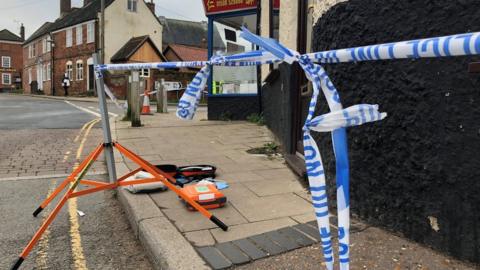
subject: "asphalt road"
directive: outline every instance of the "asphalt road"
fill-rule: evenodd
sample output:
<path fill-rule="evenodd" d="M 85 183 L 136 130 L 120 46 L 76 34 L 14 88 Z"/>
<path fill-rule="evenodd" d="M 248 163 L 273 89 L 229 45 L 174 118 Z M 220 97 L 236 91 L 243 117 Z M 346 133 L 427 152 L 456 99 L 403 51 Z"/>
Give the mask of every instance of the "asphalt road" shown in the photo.
<path fill-rule="evenodd" d="M 95 118 L 95 116 L 81 111 L 62 101 L 37 98 L 23 96 L 5 95 L 0 95 L 0 130 L 13 129 L 79 129 L 87 122 Z"/>
<path fill-rule="evenodd" d="M 20 96 L 0 95 L 0 159 L 0 245 L 0 269 L 8 269 L 17 258 L 56 203 L 55 200 L 35 219 L 32 214 L 42 201 L 63 179 L 49 175 L 67 174 L 97 145 L 103 140 L 97 116 L 86 111 L 98 112 L 98 104 L 78 102 L 72 105 L 62 100 L 53 100 Z M 151 269 L 152 268 L 142 248 L 131 230 L 122 210 L 112 192 L 99 192 L 68 201 L 42 238 L 26 259 L 21 269 Z M 101 156 L 92 169 L 96 173 L 87 178 L 91 179 L 107 179 L 98 172 L 106 171 Z"/>

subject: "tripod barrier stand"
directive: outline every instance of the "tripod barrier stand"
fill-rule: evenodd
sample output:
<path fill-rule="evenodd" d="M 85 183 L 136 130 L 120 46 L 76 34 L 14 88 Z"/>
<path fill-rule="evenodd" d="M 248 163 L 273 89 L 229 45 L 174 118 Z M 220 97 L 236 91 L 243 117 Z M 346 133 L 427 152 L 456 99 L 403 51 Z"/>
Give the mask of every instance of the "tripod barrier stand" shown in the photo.
<path fill-rule="evenodd" d="M 121 186 L 134 185 L 157 182 L 162 182 L 166 187 L 174 192 L 203 215 L 209 219 L 224 231 L 228 230 L 228 226 L 195 201 L 188 197 L 182 190 L 175 186 L 175 180 L 174 178 L 143 159 L 115 141 L 112 146 L 140 167 L 122 176 L 113 183 L 107 183 L 98 181 L 83 179 L 88 170 L 105 148 L 106 144 L 101 144 L 73 171 L 57 188 L 50 196 L 46 198 L 33 214 L 35 217 L 56 197 L 70 184 L 66 192 L 24 249 L 16 262 L 11 269 L 19 269 L 20 266 L 40 239 L 45 231 L 55 218 L 64 205 L 69 199 L 86 195 L 104 190 L 111 190 Z M 141 170 L 145 170 L 153 176 L 152 178 L 125 181 L 130 177 Z M 75 191 L 79 184 L 91 187 L 83 190 Z"/>

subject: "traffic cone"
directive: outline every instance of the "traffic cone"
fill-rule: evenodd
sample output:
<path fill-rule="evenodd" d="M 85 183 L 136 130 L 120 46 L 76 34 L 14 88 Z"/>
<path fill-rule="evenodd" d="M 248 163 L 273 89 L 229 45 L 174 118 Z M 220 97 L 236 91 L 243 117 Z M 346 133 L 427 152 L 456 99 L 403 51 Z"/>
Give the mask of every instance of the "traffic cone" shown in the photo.
<path fill-rule="evenodd" d="M 145 93 L 143 103 L 141 114 L 142 115 L 152 115 L 150 108 L 150 104 L 149 97 L 147 93 Z"/>

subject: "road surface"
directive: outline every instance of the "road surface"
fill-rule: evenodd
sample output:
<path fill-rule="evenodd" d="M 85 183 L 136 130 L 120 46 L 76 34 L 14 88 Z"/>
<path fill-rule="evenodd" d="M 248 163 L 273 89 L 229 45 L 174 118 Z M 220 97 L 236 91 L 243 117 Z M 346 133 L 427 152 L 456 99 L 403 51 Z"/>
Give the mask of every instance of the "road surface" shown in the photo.
<path fill-rule="evenodd" d="M 31 215 L 41 202 L 88 153 L 102 141 L 102 132 L 96 115 L 87 111 L 98 112 L 96 103 L 73 102 L 9 95 L 0 95 L 0 185 L 0 244 L 0 269 L 9 269 L 57 201 L 55 201 L 36 218 Z M 152 269 L 145 253 L 132 232 L 121 208 L 111 192 L 100 192 L 72 200 L 68 202 L 22 265 L 23 269 Z M 106 179 L 105 166 L 101 156 L 91 171 L 90 179 Z"/>

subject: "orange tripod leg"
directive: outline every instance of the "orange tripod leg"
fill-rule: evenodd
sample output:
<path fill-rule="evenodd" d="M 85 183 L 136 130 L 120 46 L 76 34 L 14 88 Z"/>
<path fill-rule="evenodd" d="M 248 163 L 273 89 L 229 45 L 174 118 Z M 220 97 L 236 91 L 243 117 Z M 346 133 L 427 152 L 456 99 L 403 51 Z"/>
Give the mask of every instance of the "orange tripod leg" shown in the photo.
<path fill-rule="evenodd" d="M 82 162 L 83 168 L 78 172 L 78 175 L 72 183 L 72 184 L 64 195 L 60 201 L 47 218 L 36 233 L 28 244 L 24 249 L 20 255 L 18 259 L 11 269 L 13 270 L 17 270 L 29 254 L 33 248 L 37 243 L 45 231 L 57 215 L 68 199 L 69 199 L 73 196 L 71 196 L 80 182 L 82 177 L 84 176 L 91 165 L 96 159 L 103 149 L 102 145 L 96 148 L 89 157 L 85 161 L 87 162 Z"/>
<path fill-rule="evenodd" d="M 69 198 L 71 193 L 74 191 L 70 188 L 47 218 L 36 233 L 35 234 L 29 243 L 25 248 L 21 254 L 17 261 L 12 267 L 11 269 L 14 270 L 18 269 L 28 255 L 51 223 L 54 220 L 58 213 Z"/>
<path fill-rule="evenodd" d="M 88 163 L 97 157 L 99 153 L 96 153 L 102 149 L 103 149 L 103 145 L 101 144 L 95 148 L 86 159 L 82 161 L 80 165 L 56 188 L 52 194 L 45 199 L 37 209 L 33 212 L 33 217 L 37 217 L 39 213 L 43 211 L 43 210 L 68 184 L 69 183 L 74 180 L 77 175 L 83 170 Z"/>
<path fill-rule="evenodd" d="M 120 152 L 124 154 L 130 159 L 139 165 L 156 178 L 163 182 L 169 189 L 173 191 L 198 211 L 202 214 L 209 219 L 223 230 L 226 231 L 228 230 L 228 226 L 195 201 L 188 197 L 188 196 L 169 181 L 173 177 L 167 174 L 162 172 L 160 170 L 152 165 L 121 145 L 117 143 L 113 144 Z M 159 173 L 157 171 L 161 172 Z"/>

